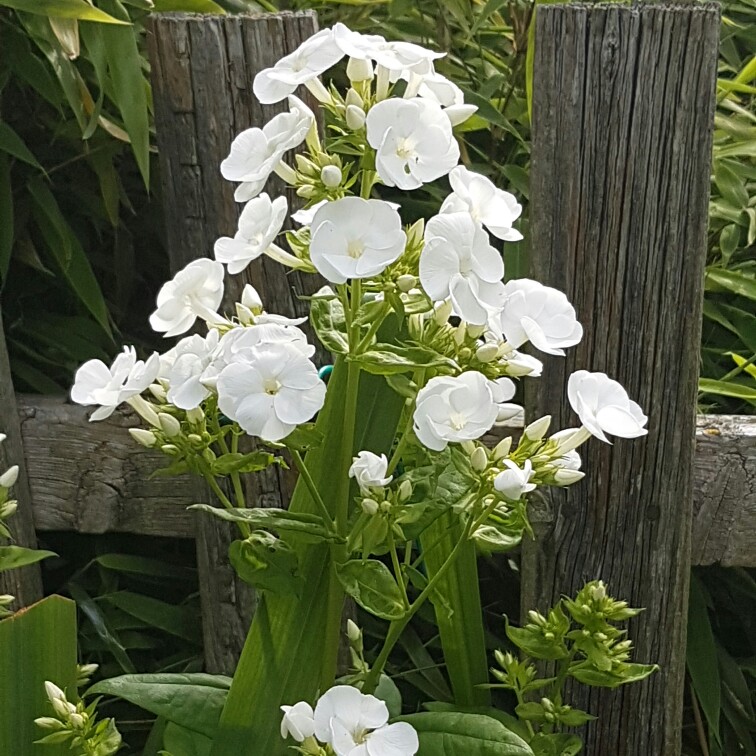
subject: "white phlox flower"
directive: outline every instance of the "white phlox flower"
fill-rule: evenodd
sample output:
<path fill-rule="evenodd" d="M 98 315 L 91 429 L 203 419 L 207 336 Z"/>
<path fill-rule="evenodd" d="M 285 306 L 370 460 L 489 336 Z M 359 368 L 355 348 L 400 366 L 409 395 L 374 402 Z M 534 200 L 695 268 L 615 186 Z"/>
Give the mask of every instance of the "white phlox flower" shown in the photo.
<path fill-rule="evenodd" d="M 344 57 L 344 53 L 336 43 L 332 29 L 323 29 L 304 41 L 295 51 L 277 61 L 274 66 L 260 71 L 255 77 L 253 84 L 253 91 L 258 100 L 265 105 L 278 102 L 294 92 L 300 84 L 309 85 L 322 74 L 337 63 Z"/>
<path fill-rule="evenodd" d="M 435 71 L 431 63 L 426 73 L 418 73 L 411 69 L 406 69 L 400 72 L 393 72 L 389 79 L 393 81 L 403 79 L 408 82 L 403 97 L 408 98 L 416 96 L 432 100 L 442 107 L 452 126 L 456 126 L 462 123 L 472 116 L 479 108 L 474 105 L 465 103 L 463 91 L 451 80 Z"/>
<path fill-rule="evenodd" d="M 110 416 L 117 406 L 147 389 L 156 379 L 160 366 L 159 354 L 154 353 L 145 361 L 137 360 L 136 352 L 133 346 L 126 346 L 109 367 L 100 360 L 94 359 L 85 363 L 77 370 L 70 398 L 76 403 L 84 405 L 100 405 L 90 416 L 90 421 L 102 420 Z"/>
<path fill-rule="evenodd" d="M 216 311 L 221 303 L 224 290 L 224 267 L 219 263 L 203 257 L 191 262 L 176 274 L 173 279 L 162 286 L 157 296 L 157 308 L 150 317 L 150 324 L 155 332 L 162 332 L 167 337 L 181 335 L 191 328 L 198 317 L 210 323 L 222 320 Z"/>
<path fill-rule="evenodd" d="M 469 213 L 463 212 L 433 216 L 426 224 L 424 234 L 425 245 L 421 253 L 419 267 L 421 285 L 433 301 L 451 300 L 454 314 L 473 325 L 484 325 L 495 311 L 500 310 L 504 300 L 504 286 L 501 281 L 504 273 L 504 266 L 500 253 L 490 244 L 488 236 L 480 225 L 473 220 Z"/>
<path fill-rule="evenodd" d="M 482 223 L 492 235 L 505 241 L 517 241 L 523 238 L 521 233 L 511 226 L 522 214 L 522 207 L 513 195 L 498 188 L 488 178 L 459 165 L 449 173 L 449 179 L 453 192 L 445 198 L 439 213 L 469 212 L 475 221 Z"/>
<path fill-rule="evenodd" d="M 565 348 L 578 344 L 582 338 L 583 328 L 577 319 L 575 311 L 564 293 L 556 289 L 545 286 L 531 279 L 515 279 L 507 282 L 504 287 L 505 298 L 501 312 L 492 319 L 491 330 L 499 330 L 510 346 L 518 348 L 528 341 L 541 351 L 548 354 L 563 356 Z"/>
<path fill-rule="evenodd" d="M 184 338 L 173 349 L 173 360 L 167 374 L 168 387 L 167 398 L 170 403 L 181 409 L 188 410 L 198 407 L 211 393 L 201 380 L 204 372 L 213 361 L 219 342 L 219 332 L 212 328 L 205 337 L 195 334 Z"/>
<path fill-rule="evenodd" d="M 287 343 L 273 343 L 243 352 L 244 360 L 229 364 L 220 373 L 217 379 L 218 404 L 220 411 L 236 422 L 249 434 L 268 441 L 279 441 L 291 433 L 296 426 L 311 419 L 321 408 L 325 399 L 326 387 L 319 377 L 316 366 L 297 349 Z"/>
<path fill-rule="evenodd" d="M 400 257 L 406 245 L 406 235 L 401 226 L 401 219 L 397 210 L 388 203 L 375 199 L 366 200 L 356 197 L 346 197 L 325 204 L 317 210 L 312 221 L 311 232 L 310 257 L 314 266 L 331 283 L 343 283 L 348 279 L 370 278 L 379 274 Z"/>
<path fill-rule="evenodd" d="M 296 741 L 302 743 L 305 739 L 314 735 L 315 729 L 314 713 L 312 707 L 306 702 L 302 701 L 290 706 L 285 705 L 280 707 L 284 714 L 282 720 L 280 730 L 282 739 L 290 736 Z"/>
<path fill-rule="evenodd" d="M 520 405 L 508 402 L 514 397 L 516 391 L 516 387 L 513 381 L 506 377 L 501 377 L 497 379 L 490 381 L 489 386 L 492 398 L 497 407 L 497 412 L 496 423 L 506 423 L 522 413 L 523 409 Z"/>
<path fill-rule="evenodd" d="M 506 498 L 516 502 L 525 494 L 535 489 L 536 485 L 529 482 L 534 473 L 531 461 L 526 459 L 521 469 L 516 463 L 506 458 L 503 462 L 506 469 L 499 473 L 494 479 L 494 488 Z"/>
<path fill-rule="evenodd" d="M 452 132 L 451 123 L 439 105 L 432 100 L 417 97 L 410 99 L 391 98 L 378 103 L 368 111 L 366 122 L 368 143 L 376 150 L 376 170 L 384 184 L 407 190 L 415 189 L 448 173 L 458 162 L 460 153 L 458 144 Z"/>
<path fill-rule="evenodd" d="M 315 735 L 320 742 L 330 745 L 337 756 L 415 756 L 419 747 L 419 740 L 416 732 L 412 726 L 404 722 L 388 724 L 389 714 L 386 704 L 374 696 L 362 693 L 352 686 L 340 685 L 327 690 L 317 703 L 314 711 Z"/>
<path fill-rule="evenodd" d="M 238 230 L 234 237 L 222 237 L 217 240 L 214 247 L 215 259 L 219 262 L 227 265 L 229 274 L 239 274 L 251 262 L 267 252 L 282 228 L 288 209 L 288 203 L 285 197 L 279 197 L 272 201 L 267 193 L 263 193 L 246 204 L 239 218 Z"/>
<path fill-rule="evenodd" d="M 254 127 L 241 132 L 232 142 L 229 154 L 221 163 L 221 174 L 227 181 L 242 182 L 235 192 L 234 197 L 237 202 L 245 202 L 257 196 L 263 189 L 269 177 L 276 169 L 285 153 L 301 144 L 315 123 L 315 117 L 309 107 L 297 97 L 290 95 L 288 99 L 290 111 L 276 115 L 262 128 Z"/>
<path fill-rule="evenodd" d="M 385 454 L 378 455 L 369 451 L 360 451 L 357 456 L 353 458 L 353 462 L 349 469 L 349 478 L 355 478 L 360 489 L 364 492 L 368 492 L 372 488 L 381 488 L 389 484 L 393 478 L 392 474 L 387 476 L 388 461 Z"/>
<path fill-rule="evenodd" d="M 448 444 L 477 439 L 490 430 L 497 418 L 499 408 L 493 397 L 490 381 L 480 372 L 469 371 L 455 377 L 441 376 L 432 378 L 418 393 L 413 419 L 415 434 L 423 445 L 434 451 L 442 451 Z"/>
<path fill-rule="evenodd" d="M 579 370 L 570 376 L 568 382 L 568 396 L 571 406 L 578 415 L 584 427 L 593 435 L 606 443 L 610 443 L 605 434 L 626 438 L 633 438 L 646 435 L 648 431 L 645 427 L 648 419 L 638 404 L 630 399 L 626 391 L 618 382 L 611 379 L 604 373 Z"/>

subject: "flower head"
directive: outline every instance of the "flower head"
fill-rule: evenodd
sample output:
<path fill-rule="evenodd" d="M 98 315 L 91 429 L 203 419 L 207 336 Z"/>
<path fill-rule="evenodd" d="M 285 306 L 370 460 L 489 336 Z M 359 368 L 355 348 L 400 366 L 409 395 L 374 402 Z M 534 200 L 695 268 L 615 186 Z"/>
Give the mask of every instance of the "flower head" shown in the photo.
<path fill-rule="evenodd" d="M 308 703 L 302 701 L 290 706 L 280 706 L 284 714 L 282 719 L 280 731 L 282 738 L 286 739 L 290 735 L 295 741 L 301 742 L 315 734 L 315 725 L 313 709 Z"/>
<path fill-rule="evenodd" d="M 101 405 L 90 417 L 90 421 L 102 420 L 110 416 L 117 406 L 145 390 L 156 379 L 160 366 L 160 360 L 157 353 L 153 353 L 147 361 L 137 360 L 135 348 L 128 345 L 115 359 L 110 367 L 96 359 L 86 362 L 77 370 L 71 394 L 72 401 L 84 405 Z"/>
<path fill-rule="evenodd" d="M 315 365 L 293 346 L 283 343 L 273 343 L 240 353 L 243 361 L 234 362 L 223 369 L 217 379 L 218 403 L 220 411 L 236 422 L 248 433 L 268 441 L 279 441 L 291 433 L 297 425 L 311 419 L 323 406 L 326 390 L 325 385 L 320 379 Z"/>
<path fill-rule="evenodd" d="M 167 396 L 168 401 L 180 409 L 189 410 L 198 407 L 201 403 L 211 393 L 202 382 L 203 373 L 213 361 L 219 341 L 219 332 L 215 329 L 211 329 L 205 338 L 197 334 L 184 338 L 177 344 L 173 353 L 173 361 L 167 374 L 169 386 Z"/>
<path fill-rule="evenodd" d="M 366 121 L 368 142 L 376 151 L 376 169 L 384 184 L 407 190 L 415 189 L 448 173 L 459 161 L 459 147 L 453 135 L 450 121 L 438 104 L 431 100 L 419 97 L 410 99 L 391 98 L 378 103 L 369 110 Z"/>
<path fill-rule="evenodd" d="M 568 396 L 571 406 L 579 416 L 582 423 L 590 433 L 606 443 L 610 443 L 605 434 L 626 438 L 634 438 L 647 434 L 646 424 L 648 419 L 638 404 L 630 399 L 625 389 L 617 382 L 600 372 L 592 373 L 582 369 L 572 374 L 568 381 Z"/>
<path fill-rule="evenodd" d="M 451 442 L 459 442 L 478 439 L 493 426 L 498 414 L 498 407 L 492 395 L 489 380 L 480 372 L 470 371 L 455 377 L 434 377 L 418 392 L 414 420 L 415 433 L 422 444 L 431 450 L 442 451 Z"/>
<path fill-rule="evenodd" d="M 499 473 L 494 479 L 494 488 L 506 498 L 515 501 L 519 500 L 523 495 L 535 489 L 536 485 L 529 482 L 534 473 L 530 459 L 526 459 L 521 469 L 516 463 L 506 458 L 503 463 L 507 469 Z"/>
<path fill-rule="evenodd" d="M 276 115 L 261 129 L 256 127 L 243 131 L 233 140 L 229 154 L 221 163 L 221 173 L 226 180 L 241 182 L 234 195 L 236 202 L 243 202 L 251 199 L 259 194 L 287 151 L 300 145 L 315 122 L 314 115 L 308 106 L 298 98 L 291 94 L 289 101 L 290 111 Z"/>
<path fill-rule="evenodd" d="M 577 320 L 575 310 L 563 292 L 529 279 L 518 279 L 507 282 L 504 287 L 505 300 L 500 314 L 493 319 L 492 329 L 500 331 L 512 347 L 517 348 L 529 341 L 540 351 L 554 355 L 564 355 L 564 348 L 580 343 L 583 333 L 582 325 Z"/>
<path fill-rule="evenodd" d="M 443 202 L 439 213 L 462 212 L 469 212 L 475 221 L 482 223 L 495 237 L 507 241 L 517 241 L 523 238 L 521 233 L 511 226 L 521 214 L 522 208 L 513 195 L 498 188 L 486 177 L 469 170 L 463 166 L 457 166 L 448 175 L 453 191 Z"/>
<path fill-rule="evenodd" d="M 278 102 L 294 92 L 299 85 L 306 84 L 321 75 L 344 57 L 344 53 L 336 43 L 332 29 L 323 29 L 307 39 L 293 52 L 283 57 L 272 67 L 260 71 L 255 77 L 253 84 L 253 91 L 258 100 L 265 105 Z"/>
<path fill-rule="evenodd" d="M 346 197 L 326 204 L 318 209 L 312 221 L 312 238 L 310 246 L 310 257 L 317 270 L 331 283 L 342 283 L 351 278 L 368 278 L 379 274 L 389 265 L 398 259 L 404 250 L 407 236 L 401 227 L 401 219 L 395 208 L 383 201 L 375 199 L 367 200 L 356 197 Z"/>
<path fill-rule="evenodd" d="M 221 264 L 205 258 L 201 258 L 191 262 L 176 274 L 171 281 L 164 284 L 157 296 L 157 308 L 150 317 L 150 324 L 155 331 L 162 332 L 167 337 L 183 334 L 193 326 L 197 317 L 212 322 L 220 319 L 217 310 L 221 303 L 224 289 L 223 284 L 224 270 Z"/>
<path fill-rule="evenodd" d="M 424 234 L 425 244 L 420 257 L 419 271 L 421 284 L 428 295 L 435 301 L 451 299 L 454 314 L 471 324 L 482 325 L 500 308 L 504 300 L 504 286 L 501 282 L 504 272 L 504 266 L 499 252 L 490 245 L 488 236 L 467 212 L 438 215 L 430 219 L 426 225 Z"/>
<path fill-rule="evenodd" d="M 353 458 L 353 462 L 349 470 L 349 477 L 356 479 L 359 486 L 362 491 L 368 491 L 372 488 L 380 488 L 389 484 L 394 476 L 386 476 L 387 470 L 388 462 L 385 454 L 377 455 L 369 451 L 360 451 L 357 456 Z"/>
<path fill-rule="evenodd" d="M 246 204 L 239 218 L 238 230 L 234 237 L 222 237 L 217 240 L 214 247 L 215 259 L 219 262 L 227 265 L 229 274 L 237 274 L 246 268 L 248 264 L 266 252 L 282 228 L 288 208 L 286 197 L 279 197 L 272 201 L 266 193 L 263 193 Z"/>

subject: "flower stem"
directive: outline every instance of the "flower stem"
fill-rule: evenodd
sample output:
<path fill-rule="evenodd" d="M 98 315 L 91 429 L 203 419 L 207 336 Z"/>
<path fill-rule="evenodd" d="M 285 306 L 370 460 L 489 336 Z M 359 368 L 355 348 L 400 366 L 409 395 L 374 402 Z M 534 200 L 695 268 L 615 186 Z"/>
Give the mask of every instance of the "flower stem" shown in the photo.
<path fill-rule="evenodd" d="M 410 609 L 410 604 L 398 555 L 393 531 L 390 524 L 388 534 L 391 559 L 395 575 L 395 577 L 401 591 L 403 603 L 406 609 Z"/>
<path fill-rule="evenodd" d="M 225 508 L 232 511 L 236 508 L 223 491 L 218 484 L 214 476 L 208 471 L 204 471 L 203 474 L 208 483 L 215 494 Z M 244 537 L 249 537 L 251 530 L 248 523 L 237 521 L 239 529 Z"/>
<path fill-rule="evenodd" d="M 303 479 L 314 501 L 318 507 L 323 518 L 325 527 L 331 532 L 335 532 L 333 519 L 320 494 L 308 468 L 298 450 L 290 449 L 294 463 Z"/>

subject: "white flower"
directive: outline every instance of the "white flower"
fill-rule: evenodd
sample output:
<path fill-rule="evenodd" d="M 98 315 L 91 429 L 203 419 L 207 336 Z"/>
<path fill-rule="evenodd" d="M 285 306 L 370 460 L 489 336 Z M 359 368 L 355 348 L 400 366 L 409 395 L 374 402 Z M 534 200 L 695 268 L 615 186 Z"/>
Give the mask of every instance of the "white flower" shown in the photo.
<path fill-rule="evenodd" d="M 486 323 L 492 313 L 501 308 L 504 300 L 504 286 L 501 281 L 504 273 L 503 261 L 498 251 L 490 245 L 488 236 L 480 225 L 476 223 L 468 213 L 450 213 L 435 216 L 426 223 L 424 235 L 425 245 L 421 253 L 419 268 L 421 284 L 428 295 L 435 301 L 451 299 L 454 313 L 468 323 L 479 325 Z"/>
<path fill-rule="evenodd" d="M 529 482 L 534 473 L 531 461 L 526 459 L 522 468 L 518 467 L 516 463 L 506 458 L 503 462 L 507 469 L 499 473 L 494 480 L 494 488 L 506 498 L 515 501 L 519 500 L 523 495 L 535 489 L 536 485 Z"/>
<path fill-rule="evenodd" d="M 418 735 L 409 723 L 388 724 L 389 713 L 386 704 L 374 696 L 365 694 L 352 686 L 340 685 L 329 689 L 319 700 L 314 711 L 315 733 L 318 740 L 331 746 L 337 756 L 414 756 L 419 748 Z"/>
<path fill-rule="evenodd" d="M 171 281 L 164 284 L 157 297 L 157 309 L 150 317 L 150 323 L 154 331 L 161 332 L 167 337 L 183 334 L 193 326 L 197 317 L 213 322 L 221 319 L 216 312 L 221 303 L 224 289 L 223 285 L 224 269 L 220 263 L 204 258 L 200 258 L 191 262 L 176 274 Z"/>
<path fill-rule="evenodd" d="M 489 380 L 480 372 L 470 371 L 455 377 L 434 377 L 418 392 L 414 420 L 415 433 L 422 444 L 433 451 L 442 451 L 451 442 L 459 442 L 478 439 L 493 426 L 498 414 L 498 407 L 493 398 Z"/>
<path fill-rule="evenodd" d="M 321 409 L 325 398 L 326 387 L 319 377 L 315 365 L 292 346 L 282 343 L 275 343 L 244 351 L 245 362 L 234 362 L 223 369 L 217 379 L 218 403 L 221 412 L 239 424 L 247 433 L 269 441 L 279 441 L 291 433 L 298 424 L 308 421 Z"/>
<path fill-rule="evenodd" d="M 530 355 L 512 349 L 512 352 L 505 355 L 502 359 L 505 361 L 508 374 L 517 377 L 521 376 L 540 377 L 543 369 L 543 365 L 541 361 Z"/>
<path fill-rule="evenodd" d="M 421 98 L 403 99 L 392 98 L 378 103 L 369 110 L 366 121 L 368 142 L 376 151 L 376 169 L 384 184 L 406 190 L 415 189 L 448 173 L 459 161 L 459 147 L 453 135 L 450 122 L 439 105 L 431 100 Z"/>
<path fill-rule="evenodd" d="M 219 332 L 215 329 L 211 329 L 205 338 L 197 334 L 182 339 L 175 347 L 173 362 L 167 375 L 169 386 L 167 397 L 168 401 L 180 409 L 189 410 L 198 407 L 210 392 L 201 381 L 203 373 L 213 360 L 219 341 Z"/>
<path fill-rule="evenodd" d="M 0 487 L 2 488 L 9 489 L 14 486 L 18 479 L 19 475 L 19 465 L 11 465 L 0 477 Z"/>
<path fill-rule="evenodd" d="M 344 57 L 343 51 L 337 46 L 332 29 L 323 29 L 304 41 L 295 51 L 282 58 L 272 67 L 259 72 L 255 77 L 253 84 L 253 92 L 261 103 L 270 104 L 278 102 L 294 92 L 300 84 L 306 84 L 319 76 L 338 62 Z"/>
<path fill-rule="evenodd" d="M 523 409 L 520 405 L 508 402 L 514 397 L 516 391 L 516 387 L 513 381 L 506 377 L 501 377 L 497 379 L 489 382 L 489 388 L 493 400 L 497 407 L 497 412 L 496 423 L 504 423 L 518 416 L 522 413 Z"/>
<path fill-rule="evenodd" d="M 377 455 L 369 451 L 360 451 L 357 456 L 353 458 L 353 462 L 349 470 L 349 477 L 355 478 L 359 486 L 362 491 L 368 491 L 372 488 L 380 488 L 389 484 L 394 477 L 387 474 L 388 461 L 385 454 Z"/>
<path fill-rule="evenodd" d="M 302 208 L 291 215 L 292 220 L 301 225 L 310 225 L 315 215 L 320 208 L 327 204 L 328 200 L 321 200 L 321 201 L 307 208 Z"/>
<path fill-rule="evenodd" d="M 99 360 L 91 360 L 82 365 L 76 372 L 74 384 L 70 395 L 74 402 L 84 405 L 101 405 L 90 417 L 90 421 L 102 420 L 110 416 L 118 405 L 144 391 L 156 379 L 160 365 L 158 353 L 153 353 L 147 361 L 137 360 L 134 347 L 128 345 L 115 359 L 110 368 Z"/>
<path fill-rule="evenodd" d="M 582 423 L 590 433 L 606 443 L 610 443 L 605 434 L 626 438 L 633 438 L 646 435 L 648 431 L 644 428 L 648 419 L 638 404 L 630 400 L 626 391 L 620 384 L 601 372 L 592 373 L 583 369 L 572 374 L 568 381 L 568 396 L 571 406 L 579 416 Z"/>
<path fill-rule="evenodd" d="M 463 91 L 452 81 L 435 71 L 431 63 L 426 73 L 417 73 L 411 69 L 407 69 L 398 73 L 394 73 L 391 79 L 405 79 L 408 83 L 404 94 L 405 98 L 417 96 L 432 100 L 442 107 L 452 126 L 461 124 L 473 115 L 478 109 L 476 105 L 465 104 Z"/>
<path fill-rule="evenodd" d="M 500 331 L 510 346 L 517 348 L 529 341 L 539 350 L 548 354 L 563 356 L 565 348 L 579 343 L 583 334 L 582 326 L 577 320 L 575 310 L 563 292 L 529 279 L 516 279 L 506 283 L 504 287 L 505 300 L 500 314 L 493 318 L 491 326 L 494 331 Z"/>
<path fill-rule="evenodd" d="M 221 173 L 225 179 L 242 183 L 236 190 L 234 197 L 237 202 L 250 200 L 261 192 L 270 176 L 280 163 L 285 152 L 298 146 L 302 143 L 315 122 L 314 114 L 300 99 L 292 95 L 288 100 L 291 111 L 275 115 L 262 129 L 255 127 L 243 131 L 233 140 L 229 154 L 221 164 Z"/>
<path fill-rule="evenodd" d="M 443 202 L 440 212 L 444 213 L 465 211 L 470 213 L 475 220 L 483 224 L 495 237 L 507 241 L 517 241 L 523 238 L 521 233 L 511 226 L 521 214 L 522 208 L 513 195 L 497 188 L 487 177 L 471 171 L 461 165 L 454 168 L 448 176 L 453 191 Z"/>
<path fill-rule="evenodd" d="M 582 462 L 580 455 L 576 450 L 570 450 L 562 456 L 557 458 L 552 462 L 559 468 L 565 470 L 576 471 L 580 470 Z"/>
<path fill-rule="evenodd" d="M 312 237 L 310 247 L 310 256 L 313 264 L 326 279 L 333 283 L 343 283 L 348 279 L 372 277 L 379 274 L 389 265 L 398 259 L 404 250 L 406 242 L 406 235 L 401 226 L 401 219 L 397 211 L 384 201 L 375 199 L 367 200 L 356 197 L 346 197 L 326 204 L 319 208 L 312 222 Z"/>
<path fill-rule="evenodd" d="M 262 194 L 248 202 L 243 209 L 239 219 L 238 230 L 234 237 L 222 237 L 217 240 L 214 247 L 215 259 L 219 262 L 227 265 L 229 274 L 237 274 L 246 268 L 248 264 L 265 253 L 281 230 L 288 210 L 288 204 L 285 197 L 279 197 L 272 201 L 266 193 Z"/>
<path fill-rule="evenodd" d="M 315 734 L 315 726 L 313 709 L 308 703 L 301 701 L 292 706 L 285 705 L 280 707 L 284 714 L 282 719 L 280 731 L 282 738 L 286 739 L 290 735 L 295 741 L 301 742 Z"/>

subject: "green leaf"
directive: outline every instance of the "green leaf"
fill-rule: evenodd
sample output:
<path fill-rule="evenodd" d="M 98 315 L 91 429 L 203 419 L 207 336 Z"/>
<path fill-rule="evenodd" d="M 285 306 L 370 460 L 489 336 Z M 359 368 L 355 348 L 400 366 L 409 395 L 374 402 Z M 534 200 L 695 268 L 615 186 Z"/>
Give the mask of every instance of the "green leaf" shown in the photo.
<path fill-rule="evenodd" d="M 193 608 L 173 605 L 146 595 L 125 591 L 118 591 L 108 594 L 104 597 L 108 602 L 130 615 L 151 626 L 169 634 L 178 637 L 197 643 L 201 640 L 200 628 L 196 621 L 196 612 Z"/>
<path fill-rule="evenodd" d="M 0 5 L 31 13 L 62 18 L 70 18 L 109 24 L 128 24 L 129 21 L 120 20 L 91 5 L 84 0 L 0 0 Z"/>
<path fill-rule="evenodd" d="M 34 564 L 42 560 L 57 555 L 53 552 L 49 551 L 32 549 L 12 545 L 10 546 L 0 546 L 0 572 L 2 572 Z"/>
<path fill-rule="evenodd" d="M 391 621 L 403 618 L 406 612 L 401 591 L 393 575 L 386 565 L 377 560 L 351 560 L 336 566 L 336 574 L 345 592 L 353 598 L 362 607 L 377 617 Z"/>
<path fill-rule="evenodd" d="M 320 341 L 326 349 L 334 355 L 345 354 L 349 351 L 349 345 L 346 333 L 346 324 L 342 302 L 336 297 L 330 298 L 316 295 L 310 301 L 310 322 Z"/>
<path fill-rule="evenodd" d="M 0 150 L 40 170 L 44 170 L 37 160 L 34 155 L 21 138 L 7 123 L 0 121 Z"/>
<path fill-rule="evenodd" d="M 402 706 L 402 697 L 398 688 L 392 679 L 385 674 L 381 674 L 380 678 L 373 695 L 386 703 L 391 718 L 397 717 L 401 714 Z"/>
<path fill-rule="evenodd" d="M 569 670 L 570 675 L 583 684 L 600 687 L 615 688 L 624 684 L 636 682 L 644 679 L 659 669 L 657 665 L 629 664 L 622 664 L 611 671 L 598 670 L 584 663 L 579 665 L 572 665 Z"/>
<path fill-rule="evenodd" d="M 535 756 L 574 756 L 582 751 L 582 743 L 579 737 L 575 735 L 563 733 L 555 733 L 549 734 L 539 733 L 529 742 L 532 748 Z"/>
<path fill-rule="evenodd" d="M 205 736 L 171 722 L 166 725 L 163 737 L 163 745 L 166 750 L 159 753 L 172 755 L 173 756 L 209 756 L 210 750 L 212 746 L 212 740 Z"/>
<path fill-rule="evenodd" d="M 196 582 L 197 578 L 197 573 L 195 569 L 175 565 L 164 561 L 132 554 L 107 553 L 96 557 L 94 561 L 102 567 L 118 572 L 153 577 L 162 580 L 166 579 Z"/>
<path fill-rule="evenodd" d="M 297 553 L 289 544 L 264 531 L 255 531 L 245 540 L 234 541 L 230 546 L 229 553 L 230 561 L 240 578 L 257 589 L 279 593 L 291 593 L 299 595 L 303 583 L 299 570 Z"/>
<path fill-rule="evenodd" d="M 53 682 L 66 692 L 72 700 L 76 701 L 77 651 L 76 605 L 68 599 L 58 596 L 51 596 L 0 622 L 0 710 L 0 753 L 8 756 L 34 753 L 49 756 L 72 756 L 68 744 L 36 748 L 31 743 L 47 733 L 35 725 L 34 719 L 43 716 L 53 716 L 53 712 L 45 694 L 44 684 L 46 680 Z"/>
<path fill-rule="evenodd" d="M 443 366 L 453 368 L 456 364 L 448 358 L 427 347 L 418 345 L 406 347 L 389 344 L 376 343 L 373 347 L 360 355 L 357 359 L 365 371 L 378 375 L 388 375 L 407 372 L 416 368 L 437 367 Z"/>
<path fill-rule="evenodd" d="M 715 639 L 709 618 L 707 604 L 702 585 L 694 571 L 691 575 L 688 616 L 687 647 L 686 657 L 688 670 L 694 690 L 706 719 L 710 735 L 720 742 L 719 722 L 721 705 L 721 684 Z"/>
<path fill-rule="evenodd" d="M 107 695 L 122 698 L 158 716 L 209 738 L 213 738 L 232 680 L 225 676 L 196 673 L 192 674 L 146 674 L 126 675 L 101 681 L 87 690 L 87 695 Z"/>
<path fill-rule="evenodd" d="M 246 454 L 235 452 L 224 454 L 214 460 L 211 467 L 212 473 L 217 476 L 224 476 L 233 473 L 248 473 L 257 472 L 265 469 L 275 463 L 276 457 L 271 453 L 257 450 Z"/>
<path fill-rule="evenodd" d="M 224 8 L 211 0 L 155 0 L 153 12 L 179 12 L 194 13 L 225 14 Z"/>
<path fill-rule="evenodd" d="M 699 391 L 702 393 L 714 394 L 749 400 L 756 400 L 756 386 L 752 387 L 731 381 L 727 382 L 713 379 L 701 378 L 699 381 Z"/>
<path fill-rule="evenodd" d="M 707 290 L 715 290 L 719 287 L 736 294 L 751 299 L 756 300 L 756 278 L 750 277 L 736 271 L 709 267 L 706 271 L 705 278 Z"/>
<path fill-rule="evenodd" d="M 290 449 L 295 451 L 304 452 L 322 445 L 324 438 L 322 432 L 317 429 L 314 423 L 306 423 L 296 427 L 288 436 L 283 439 L 281 443 Z"/>
<path fill-rule="evenodd" d="M 567 658 L 569 654 L 564 644 L 563 639 L 547 640 L 539 630 L 528 628 L 520 628 L 511 626 L 506 618 L 506 633 L 508 638 L 519 648 L 532 658 L 546 660 L 555 660 Z"/>
<path fill-rule="evenodd" d="M 533 756 L 533 751 L 527 743 L 498 720 L 484 715 L 458 712 L 426 712 L 401 717 L 400 721 L 408 722 L 414 727 L 418 734 L 420 745 L 418 756 L 508 756 Z"/>

